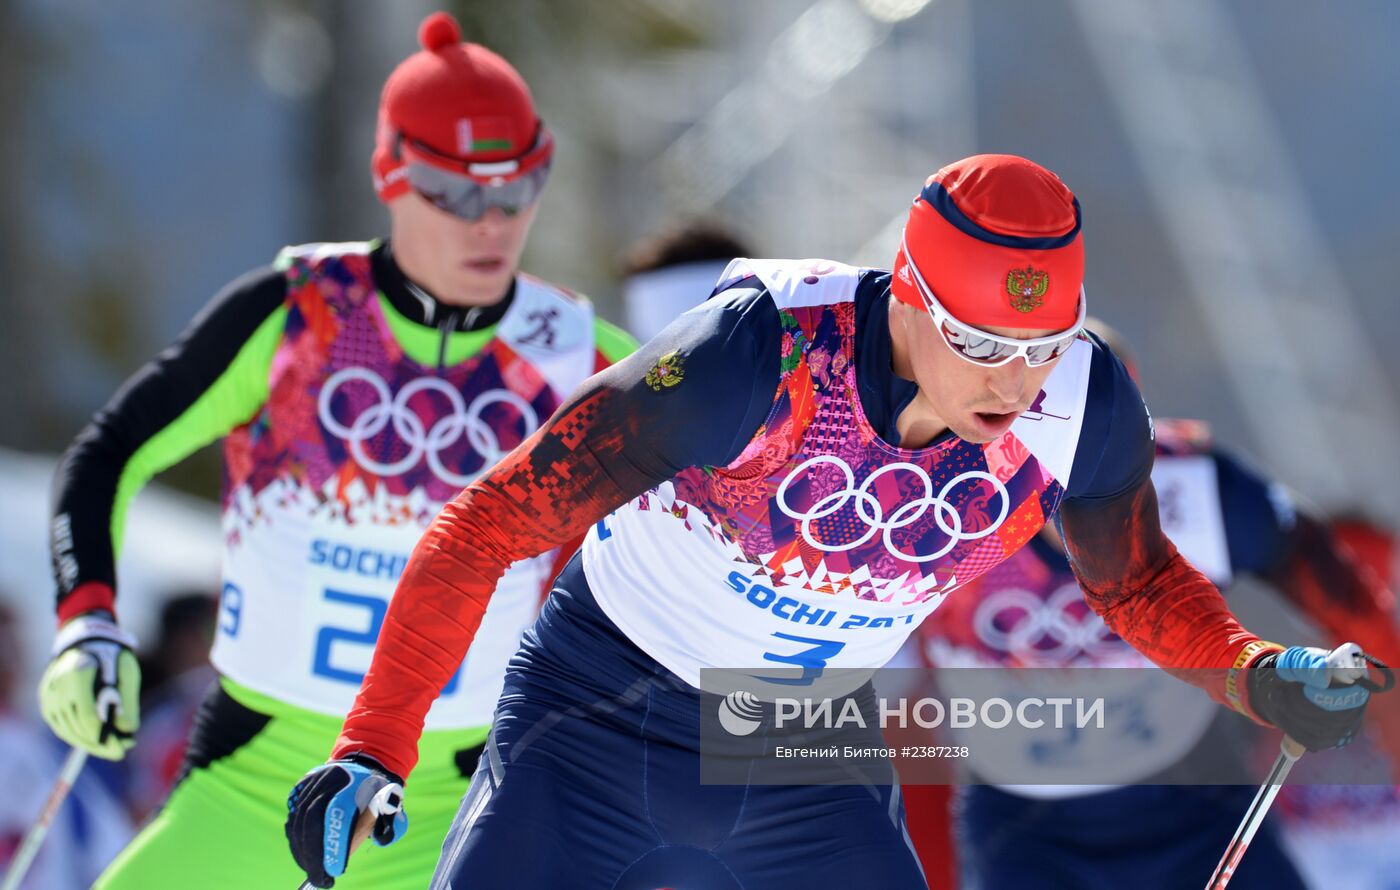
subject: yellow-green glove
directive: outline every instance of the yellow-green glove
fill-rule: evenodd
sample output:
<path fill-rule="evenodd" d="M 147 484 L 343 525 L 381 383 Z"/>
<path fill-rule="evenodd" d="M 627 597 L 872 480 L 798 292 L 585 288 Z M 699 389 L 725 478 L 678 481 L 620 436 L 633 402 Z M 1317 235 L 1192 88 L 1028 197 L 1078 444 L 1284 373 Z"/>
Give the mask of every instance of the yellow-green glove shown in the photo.
<path fill-rule="evenodd" d="M 140 669 L 133 652 L 136 640 L 105 617 L 90 614 L 74 618 L 61 628 L 53 647 L 54 656 L 42 677 L 39 691 L 42 716 L 56 735 L 68 744 L 109 760 L 120 760 L 134 743 L 134 735 L 139 725 Z"/>

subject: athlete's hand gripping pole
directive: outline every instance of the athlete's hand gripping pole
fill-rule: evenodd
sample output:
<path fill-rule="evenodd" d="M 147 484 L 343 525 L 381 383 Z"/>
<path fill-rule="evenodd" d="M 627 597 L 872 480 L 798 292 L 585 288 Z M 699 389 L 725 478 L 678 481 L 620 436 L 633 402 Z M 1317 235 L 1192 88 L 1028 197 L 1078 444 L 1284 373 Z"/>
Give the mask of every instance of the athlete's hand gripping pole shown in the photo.
<path fill-rule="evenodd" d="M 72 619 L 61 628 L 54 642 L 52 659 L 41 680 L 39 694 L 42 716 L 56 735 L 69 745 L 105 759 L 120 760 L 133 745 L 140 718 L 139 707 L 140 669 L 134 654 L 135 639 L 116 625 L 109 615 L 90 613 Z"/>
<path fill-rule="evenodd" d="M 288 800 L 288 814 L 285 830 L 294 859 L 308 876 L 301 888 L 330 888 L 345 870 L 350 855 L 369 836 L 380 846 L 391 845 L 407 832 L 408 821 L 402 807 L 403 785 L 400 779 L 366 755 L 356 755 L 349 759 L 334 761 L 313 769 L 293 788 Z"/>
<path fill-rule="evenodd" d="M 1347 643 L 1329 653 L 1322 653 L 1322 664 L 1315 663 L 1321 650 L 1301 650 L 1299 646 L 1286 651 L 1273 663 L 1313 661 L 1308 667 L 1281 667 L 1275 669 L 1286 683 L 1302 683 L 1309 692 L 1304 695 L 1318 707 L 1327 708 L 1326 699 L 1314 698 L 1315 693 L 1325 693 L 1338 687 L 1354 684 L 1361 689 L 1360 704 L 1343 710 L 1362 710 L 1370 693 L 1388 691 L 1396 685 L 1393 670 L 1377 659 L 1365 653 L 1354 643 Z M 1212 875 L 1205 890 L 1224 890 L 1237 868 L 1248 846 L 1257 832 L 1293 765 L 1309 749 L 1286 735 L 1282 741 L 1280 754 L 1256 795 Z M 1368 666 L 1376 666 L 1384 679 L 1379 685 L 1368 677 Z M 1301 674 L 1305 671 L 1314 672 L 1305 679 Z M 1290 656 L 1296 649 L 1305 654 Z M 1339 746 L 1351 738 L 1348 734 Z"/>
<path fill-rule="evenodd" d="M 62 658 L 74 653 L 68 666 L 51 664 L 41 688 L 41 699 L 51 726 L 65 728 L 61 737 L 70 742 L 73 734 L 86 732 L 83 744 L 74 743 L 60 769 L 59 775 L 36 821 L 26 834 L 9 866 L 0 890 L 16 890 L 36 857 L 59 809 L 74 785 L 91 751 L 105 757 L 120 757 L 132 743 L 131 732 L 122 730 L 123 715 L 130 717 L 132 730 L 137 716 L 133 684 L 139 685 L 139 676 L 130 677 L 131 666 L 124 673 L 118 666 L 124 656 L 134 665 L 127 636 L 114 641 L 98 632 L 69 630 L 69 637 L 82 636 L 81 642 L 73 643 L 61 635 L 56 651 Z M 53 681 L 54 676 L 72 672 L 86 677 L 84 688 L 90 693 L 91 716 L 86 714 L 89 705 L 82 693 L 65 700 L 51 690 L 61 688 L 65 680 Z M 53 718 L 49 709 L 56 701 L 63 704 L 61 720 Z M 114 643 L 118 646 L 116 654 L 101 651 L 101 646 Z M 96 642 L 97 652 L 84 648 Z M 122 682 L 115 678 L 123 673 L 127 675 Z"/>
<path fill-rule="evenodd" d="M 362 812 L 356 822 L 350 845 L 349 852 L 351 856 L 370 835 L 373 830 L 378 815 L 374 808 L 374 800 L 370 808 Z M 298 890 L 316 890 L 317 886 L 308 878 L 299 885 Z M 381 789 L 380 794 L 387 798 L 391 785 Z M 377 794 L 375 801 L 380 798 Z"/>

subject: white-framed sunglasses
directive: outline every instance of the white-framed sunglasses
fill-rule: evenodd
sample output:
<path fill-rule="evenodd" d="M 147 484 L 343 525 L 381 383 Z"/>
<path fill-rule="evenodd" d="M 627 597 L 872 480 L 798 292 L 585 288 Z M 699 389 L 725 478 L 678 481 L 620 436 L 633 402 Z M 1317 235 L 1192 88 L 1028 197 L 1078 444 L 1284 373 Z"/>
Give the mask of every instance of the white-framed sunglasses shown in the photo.
<path fill-rule="evenodd" d="M 1045 337 L 1022 340 L 996 335 L 960 322 L 943 307 L 923 278 L 914 262 L 906 240 L 902 237 L 901 245 L 906 265 L 925 303 L 925 307 L 949 348 L 960 357 L 974 364 L 991 367 L 1002 366 L 1021 356 L 1031 368 L 1043 365 L 1063 355 L 1082 334 L 1087 316 L 1087 299 L 1081 283 L 1076 323 L 1065 331 Z"/>

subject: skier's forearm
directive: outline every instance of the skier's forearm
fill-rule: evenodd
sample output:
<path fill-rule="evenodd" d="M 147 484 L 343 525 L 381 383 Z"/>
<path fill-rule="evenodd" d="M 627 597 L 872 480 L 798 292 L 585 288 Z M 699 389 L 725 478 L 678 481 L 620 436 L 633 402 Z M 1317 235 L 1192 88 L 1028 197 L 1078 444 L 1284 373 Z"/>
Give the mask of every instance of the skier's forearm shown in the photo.
<path fill-rule="evenodd" d="M 1143 588 L 1132 594 L 1110 599 L 1090 597 L 1091 604 L 1102 615 L 1109 627 L 1160 667 L 1206 691 L 1215 701 L 1254 717 L 1248 706 L 1247 691 L 1238 679 L 1238 670 L 1249 667 L 1257 658 L 1283 647 L 1263 641 L 1240 625 L 1230 611 L 1217 587 L 1173 549 L 1170 559 L 1146 580 Z"/>
<path fill-rule="evenodd" d="M 371 665 L 333 755 L 364 750 L 404 777 L 412 768 L 423 720 L 435 696 L 460 664 L 481 621 L 495 583 L 510 564 L 572 541 L 617 507 L 689 466 L 725 464 L 739 454 L 767 413 L 776 389 L 777 352 L 751 348 L 752 304 L 718 304 L 707 314 L 689 315 L 638 352 L 588 380 L 540 430 L 444 508 L 415 549 L 388 610 Z"/>
<path fill-rule="evenodd" d="M 1215 700 L 1249 714 L 1242 684 L 1234 682 L 1231 675 L 1267 652 L 1281 647 L 1265 643 L 1242 627 L 1230 612 L 1217 588 L 1178 553 L 1160 529 L 1155 492 L 1150 482 L 1112 503 L 1081 510 L 1067 504 L 1060 517 L 1073 567 L 1089 603 L 1112 630 L 1156 664 L 1208 692 Z"/>
<path fill-rule="evenodd" d="M 639 438 L 617 410 L 618 393 L 598 387 L 565 407 L 539 432 L 446 506 L 415 548 L 392 599 L 369 670 L 333 752 L 333 759 L 357 751 L 371 754 L 400 776 L 407 776 L 416 761 L 416 745 L 428 708 L 464 657 L 479 626 L 496 583 L 510 564 L 568 542 L 616 507 L 658 482 L 627 458 L 625 443 Z"/>

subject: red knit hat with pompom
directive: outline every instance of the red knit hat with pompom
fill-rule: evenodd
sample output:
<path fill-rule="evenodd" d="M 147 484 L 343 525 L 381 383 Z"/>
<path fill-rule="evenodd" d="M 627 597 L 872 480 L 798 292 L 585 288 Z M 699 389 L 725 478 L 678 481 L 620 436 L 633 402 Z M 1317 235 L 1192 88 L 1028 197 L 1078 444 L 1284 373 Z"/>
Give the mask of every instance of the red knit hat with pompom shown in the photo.
<path fill-rule="evenodd" d="M 418 35 L 422 49 L 402 62 L 390 75 L 381 94 L 375 150 L 372 159 L 375 189 L 385 202 L 409 190 L 402 172 L 405 148 L 417 158 L 488 183 L 508 181 L 551 161 L 554 140 L 538 116 L 528 87 L 518 72 L 502 57 L 481 45 L 461 42 L 460 27 L 454 18 L 445 12 L 435 12 L 423 20 Z"/>

